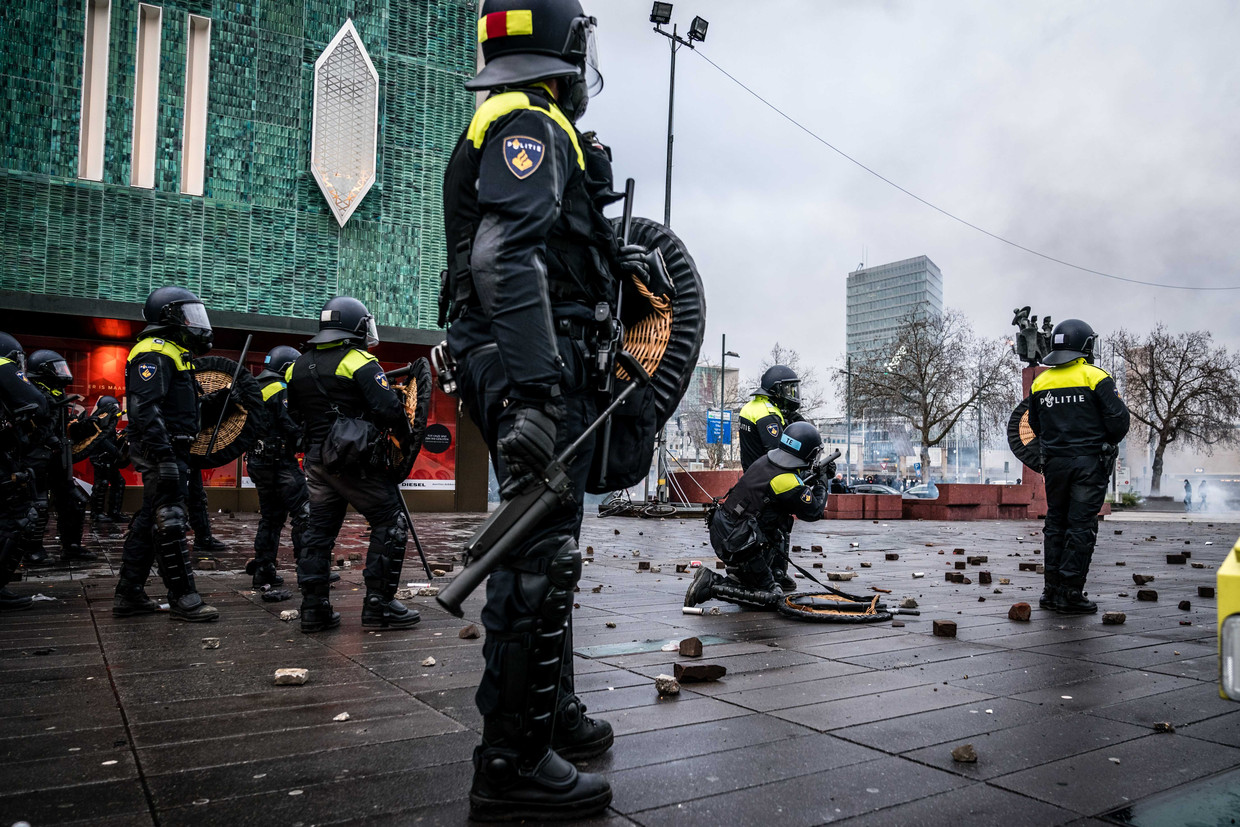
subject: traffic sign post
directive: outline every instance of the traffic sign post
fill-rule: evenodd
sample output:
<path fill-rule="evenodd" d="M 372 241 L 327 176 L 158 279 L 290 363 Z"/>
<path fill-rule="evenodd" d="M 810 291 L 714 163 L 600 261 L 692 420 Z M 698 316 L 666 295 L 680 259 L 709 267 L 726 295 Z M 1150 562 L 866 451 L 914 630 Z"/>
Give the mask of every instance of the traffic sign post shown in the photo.
<path fill-rule="evenodd" d="M 721 412 L 717 410 L 709 410 L 707 417 L 707 444 L 725 444 L 730 445 L 732 441 L 732 411 L 725 411 Z"/>

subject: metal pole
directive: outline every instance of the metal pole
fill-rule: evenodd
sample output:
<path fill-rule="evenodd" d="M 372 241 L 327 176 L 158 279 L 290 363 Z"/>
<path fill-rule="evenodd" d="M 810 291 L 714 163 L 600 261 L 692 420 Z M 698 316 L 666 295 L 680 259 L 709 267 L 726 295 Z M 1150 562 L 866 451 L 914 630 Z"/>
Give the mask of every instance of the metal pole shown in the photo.
<path fill-rule="evenodd" d="M 845 480 L 846 486 L 851 486 L 852 481 L 851 472 L 851 439 L 852 427 L 851 404 L 851 357 L 849 354 L 846 358 L 846 431 L 847 429 L 845 456 L 846 463 Z"/>
<path fill-rule="evenodd" d="M 723 414 L 725 403 L 725 394 L 726 372 L 725 368 L 726 354 L 726 333 L 721 335 L 722 345 L 721 343 L 720 409 L 720 459 L 722 464 L 725 450 L 723 440 Z"/>
<path fill-rule="evenodd" d="M 665 192 L 664 226 L 670 227 L 673 154 L 674 96 L 675 64 L 677 45 L 676 34 L 677 30 L 674 24 L 672 37 L 669 41 L 670 49 L 670 73 Z M 660 430 L 658 443 L 657 462 L 657 498 L 660 503 L 668 503 L 667 466 L 665 453 L 666 447 L 666 426 Z"/>
<path fill-rule="evenodd" d="M 977 407 L 978 444 L 979 452 L 979 484 L 984 482 L 984 459 L 982 421 L 981 393 L 982 377 L 982 371 L 979 365 L 979 377 Z"/>

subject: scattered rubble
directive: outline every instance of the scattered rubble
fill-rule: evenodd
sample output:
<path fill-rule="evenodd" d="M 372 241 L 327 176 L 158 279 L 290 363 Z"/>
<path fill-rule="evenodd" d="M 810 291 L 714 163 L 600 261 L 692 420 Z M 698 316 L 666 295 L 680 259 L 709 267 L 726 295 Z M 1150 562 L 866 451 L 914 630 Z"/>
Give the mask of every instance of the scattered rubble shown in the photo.
<path fill-rule="evenodd" d="M 348 721 L 351 716 L 347 711 L 334 716 L 332 720 L 336 722 L 341 722 Z"/>
<path fill-rule="evenodd" d="M 1008 615 L 1009 620 L 1024 622 L 1030 621 L 1031 615 L 1031 608 L 1030 604 L 1023 602 L 1015 603 L 1009 610 Z"/>
<path fill-rule="evenodd" d="M 1178 608 L 1183 611 L 1191 611 L 1191 602 L 1188 600 L 1183 600 L 1178 603 Z"/>
<path fill-rule="evenodd" d="M 933 636 L 942 637 L 955 638 L 957 631 L 957 625 L 954 621 L 948 620 L 934 620 L 932 624 L 932 630 Z"/>
<path fill-rule="evenodd" d="M 1158 594 L 1156 590 L 1148 589 L 1140 589 L 1137 593 L 1137 601 L 1154 602 L 1158 601 Z"/>
<path fill-rule="evenodd" d="M 205 637 L 201 639 L 202 649 L 218 649 L 220 646 L 220 638 L 216 637 Z"/>
<path fill-rule="evenodd" d="M 901 601 L 900 608 L 905 609 L 917 609 L 919 604 L 916 599 L 909 597 Z"/>
<path fill-rule="evenodd" d="M 461 639 L 473 640 L 479 638 L 481 633 L 478 627 L 474 624 L 470 624 L 458 631 L 458 637 Z"/>
<path fill-rule="evenodd" d="M 675 680 L 683 683 L 706 682 L 718 680 L 727 674 L 726 667 L 716 664 L 691 664 L 675 663 L 673 667 Z"/>
<path fill-rule="evenodd" d="M 1211 598 L 1215 597 L 1215 587 L 1211 586 L 1199 586 L 1197 590 L 1198 596 L 1204 598 Z"/>
<path fill-rule="evenodd" d="M 299 610 L 293 609 L 281 611 L 279 616 L 282 621 L 288 622 L 299 618 Z"/>
<path fill-rule="evenodd" d="M 1152 582 L 1155 578 L 1154 576 L 1134 573 L 1132 576 L 1134 583 L 1139 586 Z"/>
<path fill-rule="evenodd" d="M 951 755 L 954 762 L 959 763 L 976 763 L 978 759 L 975 749 L 972 744 L 965 744 L 951 749 Z"/>
<path fill-rule="evenodd" d="M 1126 613 L 1115 611 L 1104 612 L 1102 616 L 1102 625 L 1122 625 L 1126 620 Z"/>
<path fill-rule="evenodd" d="M 274 685 L 304 685 L 308 680 L 308 669 L 302 668 L 278 668 L 274 674 Z"/>
<path fill-rule="evenodd" d="M 426 657 L 421 663 L 421 667 L 431 667 L 435 666 L 437 662 L 434 657 Z"/>
<path fill-rule="evenodd" d="M 1176 731 L 1174 725 L 1170 722 L 1158 722 L 1154 724 L 1154 731 L 1161 733 L 1173 733 Z"/>
<path fill-rule="evenodd" d="M 665 674 L 661 674 L 655 677 L 655 686 L 657 691 L 660 696 L 676 695 L 680 693 L 681 689 L 680 685 L 676 678 Z"/>
<path fill-rule="evenodd" d="M 700 639 L 696 637 L 689 637 L 680 641 L 678 649 L 681 656 L 688 657 L 701 657 L 703 649 L 702 643 Z M 679 673 L 675 677 L 680 678 Z"/>

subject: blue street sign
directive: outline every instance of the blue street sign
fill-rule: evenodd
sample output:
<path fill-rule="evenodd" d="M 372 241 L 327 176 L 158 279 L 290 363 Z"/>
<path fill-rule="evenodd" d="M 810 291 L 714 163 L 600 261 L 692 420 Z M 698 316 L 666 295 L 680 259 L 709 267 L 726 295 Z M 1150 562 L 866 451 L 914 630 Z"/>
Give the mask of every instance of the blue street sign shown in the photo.
<path fill-rule="evenodd" d="M 709 410 L 707 418 L 707 444 L 714 444 L 732 444 L 732 411 L 724 411 L 721 419 L 719 410 Z M 722 439 L 720 438 L 721 420 L 722 419 Z"/>
<path fill-rule="evenodd" d="M 915 462 L 914 465 L 914 470 L 918 472 L 922 471 L 922 464 L 919 462 Z"/>

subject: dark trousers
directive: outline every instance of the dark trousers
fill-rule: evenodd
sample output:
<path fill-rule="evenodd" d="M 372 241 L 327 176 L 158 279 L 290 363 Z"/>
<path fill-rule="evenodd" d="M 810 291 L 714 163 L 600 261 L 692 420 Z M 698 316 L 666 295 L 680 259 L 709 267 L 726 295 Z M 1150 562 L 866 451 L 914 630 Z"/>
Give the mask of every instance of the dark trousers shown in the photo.
<path fill-rule="evenodd" d="M 165 487 L 160 484 L 154 468 L 139 467 L 143 482 L 143 498 L 141 507 L 131 522 L 123 547 L 122 560 L 120 572 L 121 587 L 141 587 L 145 582 L 155 561 L 157 550 L 155 511 L 164 506 L 177 505 L 185 509 L 192 480 L 195 476 L 201 481 L 200 471 L 190 468 L 181 456 L 176 461 L 179 473 L 178 485 Z M 183 578 L 188 576 L 187 572 L 168 572 L 161 566 L 161 574 L 170 590 L 174 588 L 169 576 Z M 193 591 L 192 578 L 188 589 Z M 174 598 L 182 595 L 172 594 Z"/>
<path fill-rule="evenodd" d="M 14 463 L 0 462 L 0 474 L 3 480 L 0 484 L 0 589 L 16 578 L 16 571 L 21 562 L 23 541 L 32 533 L 37 523 L 38 515 L 34 508 L 35 494 L 31 479 L 25 475 L 30 471 L 17 467 Z M 17 473 L 24 475 L 15 479 Z"/>
<path fill-rule="evenodd" d="M 1108 468 L 1100 456 L 1080 456 L 1076 457 L 1053 457 L 1046 460 L 1043 471 L 1048 505 L 1044 526 L 1044 564 L 1047 583 L 1079 588 L 1084 587 L 1097 537 L 1099 512 L 1103 505 L 1108 481 Z"/>
<path fill-rule="evenodd" d="M 40 550 L 43 546 L 43 539 L 49 521 L 50 509 L 55 508 L 61 548 L 65 549 L 74 545 L 80 545 L 83 536 L 85 519 L 85 497 L 73 481 L 71 470 L 64 467 L 57 455 L 49 456 L 43 455 L 32 458 L 31 467 L 35 477 L 36 496 L 34 504 L 37 514 L 37 521 L 32 531 L 25 532 L 23 544 L 27 552 Z"/>
<path fill-rule="evenodd" d="M 188 484 L 188 514 L 190 525 L 196 537 L 204 538 L 212 535 L 209 517 L 209 510 L 201 470 L 191 468 Z"/>
<path fill-rule="evenodd" d="M 513 563 L 521 569 L 501 565 L 488 577 L 485 603 L 481 617 L 488 634 L 484 646 L 485 669 L 475 700 L 484 717 L 513 706 L 503 696 L 514 684 L 504 676 L 514 660 L 506 657 L 507 650 L 517 644 L 509 640 L 514 632 L 535 623 L 543 597 L 530 600 L 521 587 L 524 572 L 550 561 L 561 545 L 561 538 L 577 541 L 583 515 L 582 502 L 593 452 L 589 445 L 580 452 L 569 469 L 575 493 L 572 500 L 546 517 L 531 533 L 522 546 L 513 552 Z M 489 448 L 501 489 L 509 477 L 508 470 L 496 450 L 497 439 L 510 428 L 511 415 L 503 403 L 510 389 L 497 348 L 478 350 L 461 360 L 460 393 L 470 415 L 480 429 Z M 580 347 L 564 336 L 557 341 L 566 368 L 561 384 L 567 416 L 557 435 L 556 452 L 562 450 L 591 424 L 597 415 L 595 398 Z M 570 623 L 562 666 L 561 695 L 574 693 Z"/>
<path fill-rule="evenodd" d="M 393 595 L 404 552 L 403 510 L 397 485 L 385 479 L 365 476 L 360 472 L 349 474 L 330 474 L 315 455 L 310 454 L 305 464 L 310 514 L 302 542 L 303 546 L 298 563 L 298 582 L 301 587 L 326 586 L 330 575 L 331 553 L 349 505 L 361 513 L 370 525 L 371 535 L 363 578 L 369 591 L 380 591 L 390 599 Z M 399 534 L 399 542 L 392 541 Z"/>
<path fill-rule="evenodd" d="M 291 518 L 295 554 L 299 554 L 304 532 L 303 508 L 310 498 L 305 475 L 294 456 L 285 456 L 269 461 L 251 457 L 248 462 L 249 475 L 255 486 L 259 498 L 260 518 L 255 536 L 254 547 L 256 559 L 260 562 L 276 560 L 280 538 L 286 519 Z"/>

